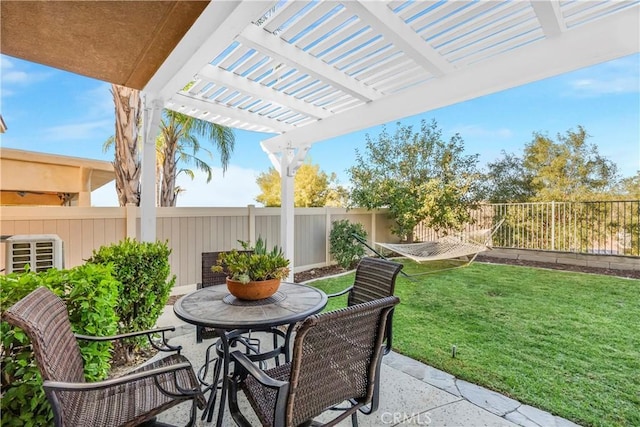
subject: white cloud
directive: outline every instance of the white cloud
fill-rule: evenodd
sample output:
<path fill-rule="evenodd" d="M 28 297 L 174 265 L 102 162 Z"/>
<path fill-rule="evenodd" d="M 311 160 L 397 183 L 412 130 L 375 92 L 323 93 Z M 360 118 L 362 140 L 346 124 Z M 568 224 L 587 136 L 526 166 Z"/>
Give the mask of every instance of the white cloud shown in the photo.
<path fill-rule="evenodd" d="M 113 129 L 114 123 L 112 119 L 107 119 L 103 120 L 99 120 L 50 127 L 45 129 L 43 138 L 49 141 L 89 140 L 95 138 L 96 131 L 102 131 L 104 132 Z"/>
<path fill-rule="evenodd" d="M 504 139 L 512 137 L 513 133 L 510 129 L 506 128 L 492 129 L 488 129 L 478 125 L 465 125 L 461 126 L 458 126 L 452 130 L 455 133 L 459 133 L 463 138 L 466 136 L 480 137 L 491 138 L 500 138 Z"/>
<path fill-rule="evenodd" d="M 570 89 L 567 95 L 583 97 L 591 97 L 610 94 L 614 94 L 635 93 L 640 92 L 640 79 L 638 71 L 640 67 L 640 57 L 636 55 L 631 56 L 612 61 L 584 70 L 573 75 L 579 76 L 567 82 Z"/>
<path fill-rule="evenodd" d="M 6 84 L 18 83 L 19 84 L 26 83 L 29 81 L 29 77 L 27 73 L 23 71 L 12 71 L 4 72 L 3 70 L 2 77 L 3 83 Z"/>
<path fill-rule="evenodd" d="M 639 85 L 638 78 L 633 76 L 621 76 L 615 78 L 609 79 L 587 78 L 575 80 L 569 83 L 575 94 L 583 96 L 595 96 L 609 94 L 613 94 L 634 93 L 639 91 Z"/>
<path fill-rule="evenodd" d="M 187 190 L 178 196 L 177 207 L 242 207 L 252 204 L 257 204 L 254 199 L 261 192 L 256 182 L 256 178 L 260 172 L 252 169 L 248 169 L 230 165 L 223 178 L 221 168 L 214 168 L 213 177 L 211 183 L 206 183 L 206 176 L 201 172 L 197 171 L 193 181 L 188 177 L 181 174 L 178 179 L 176 184 Z M 108 207 L 113 206 L 118 206 L 117 194 L 115 188 L 115 181 L 114 181 L 92 192 L 92 206 Z"/>
<path fill-rule="evenodd" d="M 18 69 L 15 63 L 5 56 L 0 56 L 0 74 L 3 86 L 9 85 L 26 85 L 38 82 L 47 79 L 50 75 L 50 73 L 36 72 L 29 72 L 23 69 Z M 7 96 L 5 88 L 3 87 L 3 96 Z"/>

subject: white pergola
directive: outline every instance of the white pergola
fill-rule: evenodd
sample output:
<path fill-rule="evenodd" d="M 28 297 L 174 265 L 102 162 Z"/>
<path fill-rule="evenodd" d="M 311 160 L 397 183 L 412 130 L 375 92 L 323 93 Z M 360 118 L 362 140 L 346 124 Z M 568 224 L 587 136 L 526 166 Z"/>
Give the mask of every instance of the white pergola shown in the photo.
<path fill-rule="evenodd" d="M 633 1 L 398 1 L 273 1 L 211 2 L 145 87 L 148 122 L 145 142 L 152 145 L 163 107 L 226 126 L 279 134 L 260 143 L 282 177 L 281 241 L 287 257 L 293 261 L 293 176 L 313 143 L 373 126 L 624 56 L 640 51 L 640 4 Z M 153 149 L 149 149 L 144 159 L 143 206 L 143 239 L 155 239 Z"/>
<path fill-rule="evenodd" d="M 2 52 L 144 90 L 144 138 L 141 239 L 155 241 L 155 140 L 163 107 L 230 127 L 278 134 L 260 143 L 282 177 L 281 243 L 288 258 L 294 260 L 293 177 L 313 143 L 635 53 L 640 52 L 640 2 L 579 0 L 451 1 L 357 0 L 343 1 L 212 1 L 208 3 L 194 1 L 66 2 L 2 2 Z"/>

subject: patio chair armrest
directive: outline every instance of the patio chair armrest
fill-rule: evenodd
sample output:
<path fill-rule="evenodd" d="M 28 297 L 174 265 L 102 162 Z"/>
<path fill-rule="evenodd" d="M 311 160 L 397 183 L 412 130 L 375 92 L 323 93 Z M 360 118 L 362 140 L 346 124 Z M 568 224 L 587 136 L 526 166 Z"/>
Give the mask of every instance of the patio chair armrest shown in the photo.
<path fill-rule="evenodd" d="M 45 380 L 43 383 L 43 388 L 55 391 L 64 391 L 77 392 L 103 389 L 125 384 L 147 378 L 178 371 L 184 369 L 192 369 L 190 362 L 182 362 L 170 366 L 166 366 L 145 371 L 138 372 L 111 379 L 89 383 L 66 382 Z"/>
<path fill-rule="evenodd" d="M 330 298 L 340 296 L 345 294 L 349 292 L 353 289 L 353 285 L 339 292 L 331 294 L 327 294 L 327 298 Z"/>
<path fill-rule="evenodd" d="M 246 355 L 239 351 L 233 351 L 230 355 L 233 360 L 243 368 L 246 372 L 252 376 L 261 384 L 267 387 L 278 389 L 288 385 L 288 383 L 283 381 L 277 380 L 272 378 L 267 375 L 252 362 Z"/>
<path fill-rule="evenodd" d="M 170 326 L 148 330 L 132 332 L 110 336 L 100 337 L 78 334 L 74 334 L 77 339 L 95 342 L 113 341 L 146 335 L 149 341 L 154 348 L 160 351 L 179 351 L 183 348 L 180 346 L 172 346 L 167 343 L 165 332 L 174 331 L 176 327 Z M 153 334 L 162 334 L 162 343 L 160 345 L 152 339 Z"/>

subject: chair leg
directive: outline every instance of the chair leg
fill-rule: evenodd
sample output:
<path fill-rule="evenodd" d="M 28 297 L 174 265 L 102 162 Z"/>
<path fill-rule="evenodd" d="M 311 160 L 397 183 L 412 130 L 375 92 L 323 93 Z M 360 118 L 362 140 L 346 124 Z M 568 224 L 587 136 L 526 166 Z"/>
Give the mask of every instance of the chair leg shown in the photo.
<path fill-rule="evenodd" d="M 352 427 L 358 427 L 358 423 L 357 414 L 359 412 L 355 411 L 357 412 L 352 413 L 351 418 L 352 423 Z"/>
<path fill-rule="evenodd" d="M 227 387 L 229 390 L 229 409 L 232 417 L 237 425 L 241 427 L 251 427 L 251 425 L 241 412 L 238 405 L 237 396 L 238 389 L 237 388 L 237 382 L 230 376 L 225 379 L 227 383 Z"/>
<path fill-rule="evenodd" d="M 196 423 L 197 415 L 197 410 L 196 399 L 193 399 L 192 401 L 189 421 L 185 427 L 195 427 Z"/>

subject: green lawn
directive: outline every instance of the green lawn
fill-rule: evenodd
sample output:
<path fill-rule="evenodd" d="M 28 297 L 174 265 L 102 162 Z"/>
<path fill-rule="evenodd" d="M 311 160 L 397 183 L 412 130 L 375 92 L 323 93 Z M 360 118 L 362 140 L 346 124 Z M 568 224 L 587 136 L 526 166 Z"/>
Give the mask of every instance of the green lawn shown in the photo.
<path fill-rule="evenodd" d="M 466 380 L 500 392 L 520 401 L 585 425 L 600 426 L 640 426 L 640 281 L 613 277 L 512 266 L 475 263 L 469 267 L 416 277 L 411 281 L 399 275 L 396 291 L 401 300 L 394 317 L 394 350 Z M 314 285 L 328 292 L 334 292 L 350 285 L 353 280 L 353 273 L 346 276 L 318 281 Z M 427 266 L 406 262 L 405 269 L 409 274 L 435 267 L 432 263 Z M 342 297 L 329 302 L 328 310 L 344 306 L 346 299 Z M 457 347 L 456 357 L 452 358 L 452 345 Z"/>

